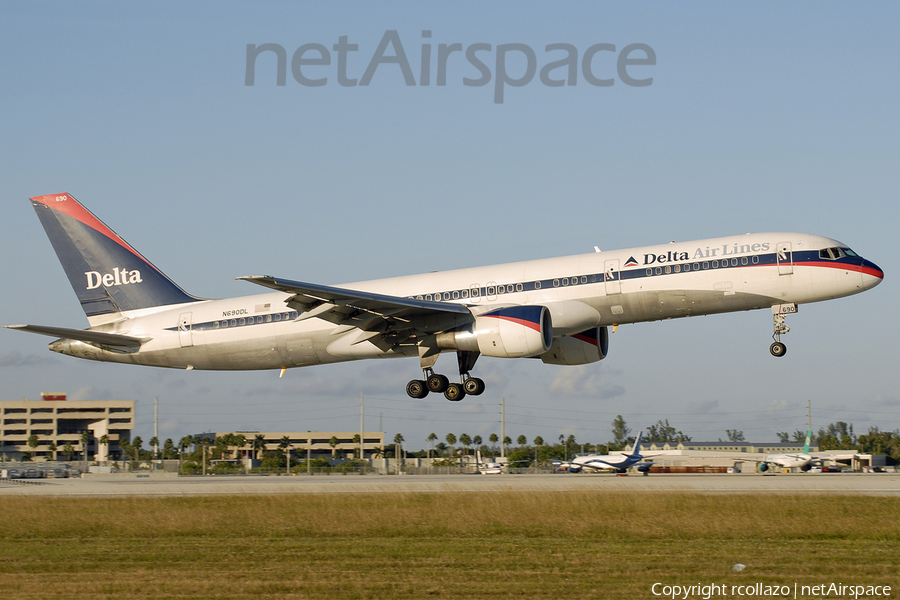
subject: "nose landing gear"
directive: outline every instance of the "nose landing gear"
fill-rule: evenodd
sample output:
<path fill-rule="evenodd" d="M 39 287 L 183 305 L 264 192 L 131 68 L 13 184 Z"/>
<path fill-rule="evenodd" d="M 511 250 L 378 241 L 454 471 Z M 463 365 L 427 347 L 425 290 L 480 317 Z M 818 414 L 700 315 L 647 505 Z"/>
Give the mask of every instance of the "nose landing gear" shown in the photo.
<path fill-rule="evenodd" d="M 785 322 L 787 314 L 797 313 L 798 308 L 796 304 L 781 304 L 772 306 L 773 319 L 774 323 L 773 328 L 773 338 L 774 342 L 769 346 L 770 354 L 776 357 L 781 357 L 785 355 L 787 350 L 786 345 L 780 341 L 781 335 L 791 331 Z"/>

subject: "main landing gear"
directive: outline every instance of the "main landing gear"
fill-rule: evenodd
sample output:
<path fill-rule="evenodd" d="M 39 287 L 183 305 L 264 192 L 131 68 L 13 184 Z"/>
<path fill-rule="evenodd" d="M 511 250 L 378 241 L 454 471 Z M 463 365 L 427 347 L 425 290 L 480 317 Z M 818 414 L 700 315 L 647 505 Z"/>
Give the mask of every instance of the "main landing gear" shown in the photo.
<path fill-rule="evenodd" d="M 451 382 L 445 375 L 435 373 L 432 368 L 436 359 L 427 361 L 431 365 L 423 366 L 424 380 L 412 380 L 407 384 L 406 391 L 411 398 L 418 399 L 425 398 L 430 392 L 441 393 L 450 401 L 461 401 L 467 394 L 475 396 L 482 394 L 485 389 L 485 383 L 479 378 L 470 376 L 469 372 L 480 354 L 476 352 L 461 351 L 457 353 L 460 370 L 460 383 Z"/>
<path fill-rule="evenodd" d="M 776 357 L 781 357 L 785 355 L 787 350 L 786 345 L 780 341 L 780 336 L 791 331 L 785 322 L 787 314 L 797 313 L 798 308 L 796 304 L 781 304 L 772 306 L 774 324 L 773 329 L 773 338 L 774 342 L 770 345 L 770 353 Z"/>

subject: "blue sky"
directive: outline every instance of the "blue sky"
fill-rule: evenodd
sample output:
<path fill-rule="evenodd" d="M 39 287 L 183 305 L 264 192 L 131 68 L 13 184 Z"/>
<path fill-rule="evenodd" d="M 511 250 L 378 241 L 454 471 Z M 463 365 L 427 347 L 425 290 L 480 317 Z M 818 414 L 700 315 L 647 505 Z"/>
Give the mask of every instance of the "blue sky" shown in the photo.
<path fill-rule="evenodd" d="M 258 289 L 233 277 L 264 273 L 325 284 L 519 260 L 759 231 L 802 231 L 838 238 L 885 269 L 886 280 L 861 296 L 806 306 L 789 319 L 788 354 L 782 361 L 768 356 L 772 316 L 765 311 L 621 327 L 612 337 L 608 360 L 581 368 L 558 368 L 531 361 L 480 360 L 476 368 L 490 392 L 455 405 L 436 397 L 414 402 L 404 394 L 405 382 L 420 373 L 415 360 L 370 361 L 288 371 L 251 373 L 182 372 L 80 361 L 48 352 L 45 338 L 0 329 L 0 397 L 13 400 L 59 390 L 84 399 L 137 399 L 139 435 L 152 436 L 153 397 L 159 397 L 161 438 L 208 430 L 358 430 L 360 392 L 366 396 L 366 428 L 402 433 L 411 447 L 424 447 L 427 433 L 499 434 L 499 399 L 506 400 L 507 434 L 605 442 L 617 413 L 636 431 L 664 418 L 696 440 L 725 438 L 725 429 L 743 429 L 748 439 L 764 441 L 805 426 L 807 400 L 812 400 L 814 428 L 839 420 L 893 430 L 900 426 L 895 272 L 898 213 L 898 11 L 894 3 L 662 3 L 294 3 L 129 3 L 5 2 L 0 8 L 0 115 L 0 197 L 6 218 L 0 220 L 0 322 L 84 327 L 87 323 L 27 197 L 68 191 L 191 293 L 212 298 L 257 293 Z M 494 103 L 494 82 L 475 88 L 461 83 L 480 74 L 458 52 L 449 59 L 446 83 L 406 86 L 398 65 L 380 65 L 369 86 L 339 86 L 336 65 L 303 67 L 311 77 L 329 77 L 325 86 L 276 85 L 274 59 L 258 59 L 255 86 L 244 86 L 247 44 L 280 44 L 289 56 L 304 43 L 332 47 L 343 35 L 360 49 L 348 55 L 347 77 L 360 79 L 384 34 L 396 29 L 418 83 L 422 43 L 431 43 L 434 62 L 438 44 L 525 44 L 536 52 L 537 70 L 562 55 L 544 51 L 547 44 L 570 43 L 581 54 L 594 44 L 647 44 L 655 51 L 656 65 L 629 67 L 635 78 L 653 77 L 652 86 L 630 87 L 618 79 L 613 53 L 599 53 L 593 64 L 599 76 L 616 78 L 613 87 L 589 86 L 580 72 L 576 86 L 546 87 L 537 76 L 524 87 L 504 87 L 504 103 Z M 526 70 L 521 56 L 510 52 L 506 70 L 515 78 Z M 495 71 L 495 50 L 478 55 Z"/>

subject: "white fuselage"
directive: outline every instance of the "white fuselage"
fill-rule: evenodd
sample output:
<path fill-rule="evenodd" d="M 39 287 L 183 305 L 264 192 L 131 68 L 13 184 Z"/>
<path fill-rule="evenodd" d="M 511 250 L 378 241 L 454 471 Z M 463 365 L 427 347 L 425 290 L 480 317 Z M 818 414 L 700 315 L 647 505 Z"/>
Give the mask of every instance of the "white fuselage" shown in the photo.
<path fill-rule="evenodd" d="M 592 327 L 765 308 L 780 304 L 802 304 L 856 294 L 876 285 L 882 278 L 863 264 L 811 258 L 822 249 L 847 246 L 829 238 L 795 233 L 766 233 L 603 252 L 352 283 L 340 287 L 386 295 L 465 304 L 475 315 L 509 305 L 544 305 L 551 311 L 554 337 L 578 333 Z M 295 321 L 300 313 L 285 306 L 290 293 L 274 292 L 220 300 L 210 300 L 126 312 L 113 322 L 92 321 L 93 330 L 151 339 L 134 352 L 116 352 L 75 340 L 59 340 L 49 345 L 53 350 L 82 358 L 176 368 L 225 370 L 276 369 L 366 358 L 419 355 L 415 346 L 402 345 L 386 350 L 368 341 L 357 343 L 359 333 L 318 318 Z"/>

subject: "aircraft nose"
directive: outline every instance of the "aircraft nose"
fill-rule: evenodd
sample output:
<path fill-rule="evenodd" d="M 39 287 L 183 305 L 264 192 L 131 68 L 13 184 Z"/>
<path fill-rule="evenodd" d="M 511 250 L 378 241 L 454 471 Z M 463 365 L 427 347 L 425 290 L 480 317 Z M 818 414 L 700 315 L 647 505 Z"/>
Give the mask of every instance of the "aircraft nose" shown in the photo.
<path fill-rule="evenodd" d="M 869 289 L 876 286 L 882 282 L 884 277 L 884 271 L 874 263 L 863 258 L 860 267 L 863 289 Z"/>

